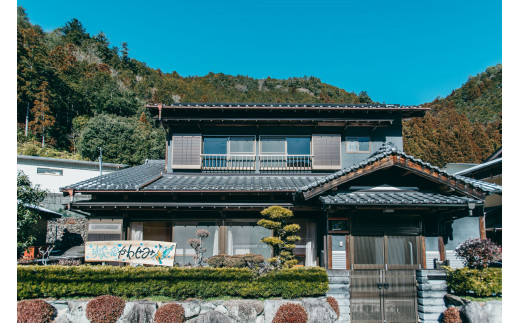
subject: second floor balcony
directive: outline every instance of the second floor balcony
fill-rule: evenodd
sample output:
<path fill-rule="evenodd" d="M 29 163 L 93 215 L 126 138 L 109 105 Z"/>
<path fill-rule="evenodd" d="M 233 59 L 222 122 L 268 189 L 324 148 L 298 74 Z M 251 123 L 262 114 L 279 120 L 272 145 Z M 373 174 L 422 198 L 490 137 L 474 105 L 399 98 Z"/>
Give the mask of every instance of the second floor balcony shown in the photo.
<path fill-rule="evenodd" d="M 312 168 L 313 156 L 309 154 L 305 155 L 269 154 L 271 155 L 256 155 L 252 154 L 248 155 L 207 154 L 202 154 L 201 158 L 202 166 L 202 170 L 213 171 L 288 171 L 311 170 Z"/>

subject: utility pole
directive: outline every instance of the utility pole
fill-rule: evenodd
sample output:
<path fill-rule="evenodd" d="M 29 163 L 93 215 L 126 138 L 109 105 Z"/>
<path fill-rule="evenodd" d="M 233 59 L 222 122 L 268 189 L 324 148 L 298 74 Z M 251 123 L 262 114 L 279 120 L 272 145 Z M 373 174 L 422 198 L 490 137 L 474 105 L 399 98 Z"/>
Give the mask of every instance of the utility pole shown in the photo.
<path fill-rule="evenodd" d="M 28 130 L 29 114 L 29 102 L 27 102 L 27 110 L 26 114 L 25 131 L 25 137 L 29 136 L 28 135 Z"/>
<path fill-rule="evenodd" d="M 100 176 L 102 175 L 102 147 L 98 147 L 98 148 L 100 152 L 99 162 L 99 166 Z"/>

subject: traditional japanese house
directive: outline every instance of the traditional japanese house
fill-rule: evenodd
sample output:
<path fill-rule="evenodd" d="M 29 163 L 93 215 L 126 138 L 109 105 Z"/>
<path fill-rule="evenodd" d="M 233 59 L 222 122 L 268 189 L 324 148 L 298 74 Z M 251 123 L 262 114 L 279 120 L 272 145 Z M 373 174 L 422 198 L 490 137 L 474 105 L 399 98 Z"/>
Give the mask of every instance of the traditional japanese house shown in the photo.
<path fill-rule="evenodd" d="M 501 191 L 501 186 L 460 176 L 449 175 L 438 168 L 404 153 L 402 139 L 402 119 L 423 116 L 428 108 L 383 104 L 234 104 L 180 103 L 167 106 L 159 104 L 146 107 L 167 132 L 166 160 L 148 160 L 142 165 L 105 175 L 62 188 L 63 193 L 71 195 L 70 209 L 90 214 L 88 240 L 110 240 L 119 239 L 177 241 L 176 261 L 183 265 L 192 262 L 194 253 L 187 240 L 195 237 L 196 228 L 205 228 L 211 232 L 205 255 L 254 253 L 270 257 L 270 249 L 259 240 L 271 234 L 268 230 L 256 225 L 262 209 L 274 205 L 290 208 L 295 214 L 294 222 L 302 226 L 295 254 L 302 265 L 351 270 L 352 287 L 357 279 L 366 279 L 366 273 L 398 280 L 392 273 L 414 272 L 417 268 L 433 268 L 435 259 L 446 260 L 446 246 L 453 237 L 452 223 L 454 219 L 466 218 L 473 235 L 477 237 L 484 234 L 483 201 L 487 195 Z M 76 193 L 91 194 L 90 201 L 74 201 Z M 354 288 L 351 292 L 353 305 L 356 295 Z M 406 285 L 415 288 L 415 282 Z"/>

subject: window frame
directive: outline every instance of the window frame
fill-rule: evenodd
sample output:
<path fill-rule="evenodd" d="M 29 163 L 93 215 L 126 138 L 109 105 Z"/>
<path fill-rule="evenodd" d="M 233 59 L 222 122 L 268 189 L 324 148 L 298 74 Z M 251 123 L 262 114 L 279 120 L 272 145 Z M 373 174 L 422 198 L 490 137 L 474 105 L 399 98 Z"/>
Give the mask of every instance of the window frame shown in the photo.
<path fill-rule="evenodd" d="M 312 136 L 302 135 L 260 135 L 259 138 L 259 156 L 313 156 L 312 145 Z M 288 136 L 290 138 L 309 138 L 309 152 L 311 153 L 307 154 L 289 155 L 288 152 L 287 140 Z M 283 138 L 284 140 L 284 152 L 282 153 L 263 153 L 262 150 L 262 138 Z"/>
<path fill-rule="evenodd" d="M 361 153 L 363 154 L 370 153 L 371 149 L 371 142 L 370 137 L 364 136 L 346 136 L 345 139 L 345 145 L 346 147 L 345 152 L 348 153 Z M 366 139 L 367 139 L 368 143 L 368 150 L 364 151 L 360 151 L 359 149 L 359 145 L 360 141 L 361 138 Z M 355 142 L 357 143 L 356 147 L 358 149 L 354 151 L 350 151 L 349 148 L 349 142 L 354 142 L 350 139 L 356 139 L 356 141 Z"/>
<path fill-rule="evenodd" d="M 256 149 L 257 143 L 256 145 L 257 140 L 255 135 L 202 135 L 201 148 L 201 155 L 207 155 L 232 156 L 247 156 L 252 155 L 256 156 Z M 226 154 L 205 154 L 204 151 L 204 139 L 211 137 L 216 138 L 214 137 L 226 138 Z M 252 144 L 253 148 L 253 152 L 241 153 L 231 153 L 231 147 L 230 138 L 235 138 L 237 137 L 241 137 L 252 138 L 253 140 Z"/>
<path fill-rule="evenodd" d="M 36 169 L 37 175 L 42 175 L 59 176 L 63 176 L 63 169 L 52 168 L 44 167 L 37 167 L 37 171 Z M 41 170 L 47 170 L 51 172 L 38 172 Z"/>

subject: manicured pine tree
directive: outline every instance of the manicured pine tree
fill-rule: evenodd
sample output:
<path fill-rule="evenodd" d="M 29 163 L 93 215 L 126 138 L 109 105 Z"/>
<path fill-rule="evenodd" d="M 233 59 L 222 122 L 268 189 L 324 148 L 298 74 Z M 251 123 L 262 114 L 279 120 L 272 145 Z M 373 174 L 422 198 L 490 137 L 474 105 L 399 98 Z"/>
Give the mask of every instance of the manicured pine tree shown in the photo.
<path fill-rule="evenodd" d="M 298 260 L 294 258 L 292 250 L 296 247 L 295 242 L 300 241 L 300 237 L 296 235 L 296 232 L 300 230 L 300 226 L 296 224 L 291 224 L 286 221 L 293 217 L 293 213 L 291 210 L 278 206 L 272 206 L 264 210 L 260 213 L 267 218 L 259 220 L 257 224 L 268 229 L 272 230 L 273 234 L 271 237 L 265 237 L 260 240 L 269 245 L 273 251 L 273 257 L 266 260 L 276 268 L 289 268 L 297 264 Z"/>

